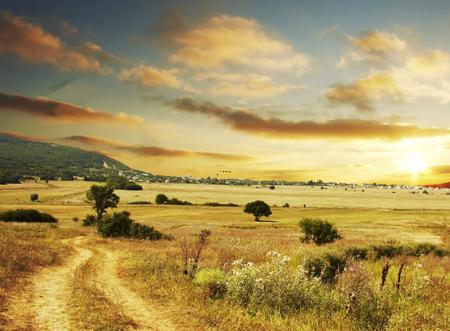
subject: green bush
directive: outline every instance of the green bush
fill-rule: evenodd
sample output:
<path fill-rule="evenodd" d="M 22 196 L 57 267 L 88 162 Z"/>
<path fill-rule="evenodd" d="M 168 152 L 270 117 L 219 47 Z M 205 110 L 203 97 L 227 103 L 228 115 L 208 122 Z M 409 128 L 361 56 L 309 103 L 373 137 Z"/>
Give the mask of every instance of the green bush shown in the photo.
<path fill-rule="evenodd" d="M 305 270 L 308 277 L 313 277 L 320 278 L 322 282 L 329 283 L 334 283 L 338 275 L 343 272 L 347 264 L 346 257 L 335 254 L 330 253 L 326 253 L 325 255 L 306 259 L 303 266 Z"/>
<path fill-rule="evenodd" d="M 165 239 L 170 240 L 174 238 L 170 235 L 164 234 L 151 227 L 134 222 L 130 217 L 130 213 L 127 211 L 123 211 L 112 215 L 107 215 L 98 222 L 97 229 L 100 234 L 104 237 L 124 237 L 136 239 L 153 240 Z"/>
<path fill-rule="evenodd" d="M 46 213 L 42 213 L 34 209 L 17 209 L 15 210 L 11 210 L 0 213 L 0 221 L 9 222 L 23 222 L 52 223 L 56 223 L 59 221 L 51 215 Z"/>
<path fill-rule="evenodd" d="M 217 207 L 237 207 L 240 205 L 233 203 L 224 203 L 212 202 L 208 202 L 203 204 L 204 206 Z"/>
<path fill-rule="evenodd" d="M 97 217 L 94 215 L 86 215 L 86 216 L 82 221 L 82 225 L 85 226 L 92 226 L 97 224 Z"/>
<path fill-rule="evenodd" d="M 207 290 L 207 296 L 214 299 L 221 298 L 226 292 L 226 276 L 222 270 L 218 269 L 214 269 L 206 268 L 199 271 L 196 275 L 193 282 L 203 287 Z"/>
<path fill-rule="evenodd" d="M 169 200 L 167 196 L 164 194 L 158 194 L 155 199 L 155 203 L 158 204 L 167 204 L 168 200 Z"/>
<path fill-rule="evenodd" d="M 30 200 L 33 202 L 37 201 L 39 198 L 38 194 L 34 193 L 30 195 Z"/>
<path fill-rule="evenodd" d="M 299 223 L 299 225 L 304 234 L 305 235 L 301 238 L 302 242 L 309 242 L 311 241 L 318 245 L 334 242 L 336 240 L 341 238 L 337 230 L 334 225 L 325 220 L 309 218 L 303 218 Z"/>
<path fill-rule="evenodd" d="M 269 252 L 268 254 L 271 258 L 271 262 L 261 265 L 255 265 L 251 263 L 243 263 L 240 261 L 235 261 L 234 266 L 227 280 L 227 294 L 230 299 L 247 308 L 250 312 L 267 311 L 283 315 L 307 311 L 319 307 L 331 307 L 333 303 L 328 291 L 317 278 L 309 278 L 302 266 L 296 270 L 292 269 L 289 264 L 290 259 L 275 252 Z"/>
<path fill-rule="evenodd" d="M 112 216 L 108 215 L 104 216 L 98 224 L 98 232 L 104 237 L 128 237 L 130 233 L 131 226 L 133 222 L 129 217 L 130 213 L 126 211 L 123 211 L 118 213 L 114 213 Z"/>
<path fill-rule="evenodd" d="M 364 260 L 368 258 L 369 253 L 369 249 L 364 247 L 351 247 L 346 249 L 345 254 L 346 257 L 358 260 L 359 259 Z"/>

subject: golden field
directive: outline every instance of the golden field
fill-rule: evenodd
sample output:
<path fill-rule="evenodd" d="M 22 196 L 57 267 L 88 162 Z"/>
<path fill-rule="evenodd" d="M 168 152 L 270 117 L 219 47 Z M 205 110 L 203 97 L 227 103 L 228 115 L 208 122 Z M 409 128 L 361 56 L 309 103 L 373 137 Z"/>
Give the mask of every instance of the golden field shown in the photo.
<path fill-rule="evenodd" d="M 176 240 L 146 241 L 119 239 L 103 239 L 96 234 L 95 228 L 81 226 L 81 219 L 93 210 L 83 198 L 92 183 L 55 181 L 47 184 L 35 183 L 0 185 L 0 209 L 33 208 L 52 214 L 60 220 L 59 226 L 0 223 L 3 243 L 11 246 L 17 236 L 21 244 L 11 250 L 16 259 L 26 258 L 18 252 L 27 240 L 38 247 L 46 247 L 52 259 L 35 258 L 37 266 L 24 269 L 2 269 L 4 275 L 14 276 L 16 280 L 1 283 L 3 316 L 0 321 L 7 329 L 53 327 L 96 330 L 161 329 L 209 330 L 214 329 L 294 330 L 365 329 L 348 317 L 343 306 L 331 314 L 325 309 L 285 314 L 265 308 L 250 311 L 228 298 L 213 300 L 206 297 L 204 290 L 181 273 L 180 242 L 191 239 L 203 229 L 211 230 L 210 244 L 204 252 L 199 268 L 213 268 L 229 272 L 234 261 L 240 259 L 262 265 L 269 262 L 267 252 L 274 251 L 290 256 L 293 267 L 299 265 L 307 257 L 315 254 L 343 252 L 348 247 L 381 244 L 389 240 L 402 244 L 430 243 L 449 249 L 450 197 L 445 190 L 430 190 L 428 195 L 421 192 L 412 195 L 411 190 L 357 189 L 277 186 L 275 190 L 264 187 L 244 187 L 180 184 L 143 184 L 144 191 L 115 191 L 120 197 L 120 204 L 115 211 L 129 210 L 132 219 L 174 236 Z M 403 302 L 401 311 L 393 306 L 389 323 L 379 329 L 399 330 L 405 328 L 429 330 L 447 326 L 449 284 L 447 271 L 450 267 L 448 259 L 428 255 L 416 258 L 406 257 L 406 280 L 412 277 L 414 266 L 420 262 L 426 272 L 440 281 L 422 289 L 423 298 L 414 297 L 415 302 Z M 334 243 L 318 247 L 300 242 L 299 220 L 304 217 L 320 217 L 335 224 L 343 238 Z M 257 222 L 242 211 L 244 203 L 260 199 L 272 205 L 272 216 Z M 33 300 L 46 293 L 59 293 L 47 312 L 40 301 L 19 313 L 10 306 Z M 154 205 L 154 198 L 159 193 L 197 204 L 192 206 Z M 363 262 L 370 272 L 372 285 L 377 288 L 384 260 Z M 54 287 L 48 277 L 49 287 L 36 286 L 45 282 L 45 270 L 54 270 L 62 285 Z M 388 284 L 394 284 L 402 259 L 392 258 Z M 207 202 L 236 203 L 240 207 L 209 207 L 200 205 Z M 30 203 L 30 193 L 39 194 L 39 202 Z M 24 299 L 22 294 L 25 289 L 33 294 Z M 152 204 L 129 204 L 140 201 L 152 202 Z M 94 311 L 88 307 L 92 302 L 97 307 Z M 288 201 L 290 208 L 280 207 Z M 439 301 L 445 305 L 435 307 Z M 74 269 L 76 275 L 68 276 Z"/>

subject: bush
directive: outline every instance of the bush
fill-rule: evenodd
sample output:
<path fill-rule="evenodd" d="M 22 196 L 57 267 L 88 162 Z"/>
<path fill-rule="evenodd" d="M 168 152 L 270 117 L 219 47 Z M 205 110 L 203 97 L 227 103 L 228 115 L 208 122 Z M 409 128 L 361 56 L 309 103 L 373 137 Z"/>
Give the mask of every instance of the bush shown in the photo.
<path fill-rule="evenodd" d="M 167 204 L 172 205 L 194 205 L 191 202 L 185 201 L 180 200 L 176 198 L 173 198 L 169 200 L 168 199 Z"/>
<path fill-rule="evenodd" d="M 289 208 L 290 206 L 290 204 L 286 202 L 282 207 L 285 208 Z"/>
<path fill-rule="evenodd" d="M 30 200 L 33 202 L 37 201 L 39 198 L 38 194 L 34 193 L 30 195 Z"/>
<path fill-rule="evenodd" d="M 326 221 L 319 219 L 307 218 L 303 218 L 299 225 L 303 232 L 304 232 L 304 236 L 301 238 L 302 242 L 308 242 L 313 241 L 315 244 L 320 245 L 333 242 L 336 240 L 341 238 L 337 230 L 334 225 Z"/>
<path fill-rule="evenodd" d="M 224 203 L 212 202 L 208 202 L 203 204 L 204 206 L 217 207 L 239 207 L 239 205 L 234 203 Z"/>
<path fill-rule="evenodd" d="M 304 265 L 305 270 L 308 277 L 313 277 L 320 278 L 323 282 L 328 283 L 334 283 L 338 275 L 343 272 L 347 264 L 346 258 L 342 256 L 334 254 L 328 253 L 322 256 L 311 258 L 305 260 Z"/>
<path fill-rule="evenodd" d="M 292 270 L 289 264 L 290 259 L 275 252 L 269 252 L 268 255 L 272 260 L 268 263 L 257 266 L 250 262 L 245 264 L 240 261 L 235 261 L 234 266 L 227 281 L 227 292 L 230 299 L 245 307 L 252 312 L 261 311 L 267 311 L 284 315 L 291 313 L 297 313 L 301 311 L 306 311 L 322 305 L 329 306 L 327 291 L 317 278 L 311 278 L 307 276 L 305 270 L 301 267 L 296 270 Z"/>
<path fill-rule="evenodd" d="M 158 204 L 167 204 L 168 200 L 169 200 L 167 196 L 164 194 L 159 194 L 156 196 L 155 203 Z"/>
<path fill-rule="evenodd" d="M 121 211 L 123 212 L 115 213 L 112 215 L 106 215 L 98 224 L 98 232 L 104 237 L 125 237 L 129 236 L 130 232 L 131 226 L 133 222 L 129 217 L 130 213 L 126 211 Z"/>
<path fill-rule="evenodd" d="M 364 260 L 368 258 L 369 253 L 369 249 L 367 248 L 362 247 L 362 248 L 355 247 L 351 247 L 346 249 L 345 254 L 346 257 L 349 258 L 357 260 L 359 259 Z"/>
<path fill-rule="evenodd" d="M 94 215 L 86 215 L 86 216 L 82 221 L 82 225 L 85 226 L 92 226 L 97 224 L 97 217 Z"/>
<path fill-rule="evenodd" d="M 258 200 L 251 202 L 247 203 L 244 209 L 244 213 L 246 213 L 253 214 L 255 218 L 255 221 L 259 221 L 260 217 L 264 216 L 269 217 L 272 213 L 270 207 L 266 202 L 259 200 Z"/>
<path fill-rule="evenodd" d="M 42 213 L 36 210 L 32 209 L 17 209 L 15 210 L 6 211 L 0 213 L 0 221 L 9 222 L 23 222 L 52 223 L 56 223 L 59 221 L 51 215 L 46 213 Z"/>
<path fill-rule="evenodd" d="M 133 191 L 143 190 L 143 187 L 140 185 L 133 182 L 131 182 L 127 183 L 124 187 L 125 190 L 135 190 Z"/>
<path fill-rule="evenodd" d="M 226 292 L 226 277 L 223 271 L 219 269 L 212 269 L 206 268 L 199 271 L 196 275 L 193 282 L 203 287 L 207 290 L 207 297 L 215 299 L 223 297 Z"/>
<path fill-rule="evenodd" d="M 174 238 L 170 235 L 167 235 L 162 233 L 151 227 L 134 222 L 130 217 L 130 213 L 127 211 L 123 211 L 118 213 L 114 213 L 112 216 L 106 215 L 98 224 L 97 231 L 104 237 L 126 237 L 135 239 L 152 240 L 166 239 L 170 240 Z"/>
<path fill-rule="evenodd" d="M 275 186 L 274 185 L 270 185 L 269 188 L 270 190 L 274 190 L 275 188 Z"/>

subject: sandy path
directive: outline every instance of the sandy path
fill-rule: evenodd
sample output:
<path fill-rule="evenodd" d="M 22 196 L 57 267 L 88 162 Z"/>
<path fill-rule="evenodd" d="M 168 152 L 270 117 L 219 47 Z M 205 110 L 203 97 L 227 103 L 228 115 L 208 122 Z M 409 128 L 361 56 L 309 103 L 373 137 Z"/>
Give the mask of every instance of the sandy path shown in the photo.
<path fill-rule="evenodd" d="M 123 308 L 124 314 L 135 321 L 138 325 L 140 330 L 176 330 L 175 326 L 168 320 L 164 317 L 162 313 L 124 285 L 122 280 L 117 275 L 117 263 L 118 257 L 116 253 L 108 250 L 99 248 L 98 250 L 103 256 L 101 260 L 102 262 L 97 269 L 99 285 L 101 289 L 111 301 Z"/>
<path fill-rule="evenodd" d="M 120 307 L 124 314 L 138 325 L 138 330 L 177 330 L 174 326 L 161 312 L 148 302 L 144 300 L 134 292 L 128 289 L 117 275 L 118 256 L 116 252 L 105 249 L 89 246 L 87 237 L 79 237 L 63 241 L 72 247 L 75 252 L 65 264 L 60 266 L 44 268 L 32 277 L 28 283 L 24 285 L 21 291 L 14 294 L 9 301 L 9 308 L 6 315 L 11 321 L 6 330 L 73 330 L 71 310 L 69 303 L 73 288 L 74 275 L 77 269 L 91 259 L 98 261 L 94 275 L 96 285 L 110 301 Z"/>
<path fill-rule="evenodd" d="M 60 266 L 44 268 L 33 276 L 28 284 L 19 292 L 10 298 L 9 303 L 10 308 L 7 315 L 13 323 L 6 329 L 13 330 L 70 330 L 70 314 L 68 310 L 68 303 L 72 290 L 72 283 L 75 270 L 92 257 L 92 251 L 81 246 L 86 237 L 79 237 L 63 241 L 64 243 L 73 247 L 75 252 L 68 262 Z"/>

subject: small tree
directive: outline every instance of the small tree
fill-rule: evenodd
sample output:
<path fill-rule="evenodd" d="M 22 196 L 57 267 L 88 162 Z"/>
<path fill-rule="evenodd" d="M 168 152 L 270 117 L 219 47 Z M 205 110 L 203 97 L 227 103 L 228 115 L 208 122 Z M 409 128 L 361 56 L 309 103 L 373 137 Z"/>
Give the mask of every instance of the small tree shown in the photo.
<path fill-rule="evenodd" d="M 246 213 L 253 214 L 255 218 L 255 221 L 259 221 L 261 216 L 269 217 L 272 213 L 269 205 L 263 201 L 259 200 L 258 200 L 246 204 L 244 211 Z"/>
<path fill-rule="evenodd" d="M 33 202 L 37 201 L 39 198 L 38 194 L 34 193 L 30 195 L 30 200 Z"/>
<path fill-rule="evenodd" d="M 308 242 L 313 241 L 315 244 L 320 245 L 333 242 L 341 237 L 338 232 L 334 225 L 325 220 L 309 218 L 304 218 L 300 221 L 299 225 L 304 234 L 304 236 L 300 239 L 304 242 Z"/>
<path fill-rule="evenodd" d="M 111 208 L 115 208 L 119 201 L 119 197 L 114 192 L 114 188 L 108 186 L 98 185 L 92 185 L 90 189 L 86 194 L 86 198 L 92 205 L 92 207 L 95 211 L 97 215 L 97 220 L 100 221 L 103 215 L 106 211 L 106 209 Z"/>
<path fill-rule="evenodd" d="M 155 203 L 158 204 L 167 204 L 169 200 L 169 198 L 164 194 L 159 194 L 156 196 Z"/>

